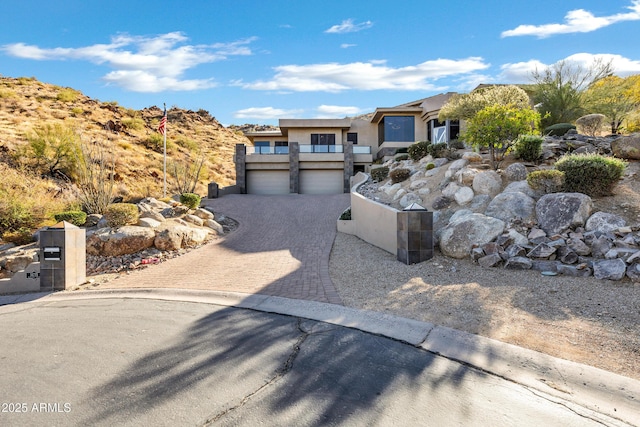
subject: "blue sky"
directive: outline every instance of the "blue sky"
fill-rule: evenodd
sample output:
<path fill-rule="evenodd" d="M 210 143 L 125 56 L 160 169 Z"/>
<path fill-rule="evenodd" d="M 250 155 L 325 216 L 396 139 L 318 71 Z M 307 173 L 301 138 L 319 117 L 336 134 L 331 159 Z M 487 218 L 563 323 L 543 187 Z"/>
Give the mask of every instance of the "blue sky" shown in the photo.
<path fill-rule="evenodd" d="M 612 60 L 616 75 L 640 74 L 640 0 L 574 1 L 453 0 L 449 1 L 407 0 L 403 1 L 351 0 L 219 0 L 145 1 L 23 0 L 3 9 L 3 24 L 0 33 L 0 75 L 12 77 L 34 77 L 48 83 L 76 88 L 89 96 L 135 109 L 164 104 L 193 110 L 206 109 L 224 125 L 248 123 L 277 124 L 277 118 L 337 118 L 371 112 L 377 107 L 389 107 L 444 92 L 467 92 L 480 83 L 529 83 L 531 72 L 564 59 L 588 65 L 596 57 Z"/>

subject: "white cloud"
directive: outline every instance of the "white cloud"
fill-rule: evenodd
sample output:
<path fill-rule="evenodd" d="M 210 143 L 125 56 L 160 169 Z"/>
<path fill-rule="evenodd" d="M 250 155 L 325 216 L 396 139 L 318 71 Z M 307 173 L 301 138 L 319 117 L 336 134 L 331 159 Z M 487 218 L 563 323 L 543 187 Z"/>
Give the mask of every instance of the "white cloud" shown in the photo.
<path fill-rule="evenodd" d="M 356 44 L 354 44 L 344 43 L 339 46 L 344 49 L 357 46 Z"/>
<path fill-rule="evenodd" d="M 251 107 L 234 112 L 234 118 L 243 119 L 256 119 L 263 120 L 276 119 L 284 117 L 294 117 L 300 115 L 304 110 L 294 109 L 288 110 L 269 107 Z"/>
<path fill-rule="evenodd" d="M 316 118 L 341 118 L 349 116 L 355 116 L 361 114 L 363 114 L 363 110 L 357 107 L 353 106 L 345 106 L 325 105 L 321 105 L 316 108 L 317 114 Z"/>
<path fill-rule="evenodd" d="M 104 80 L 132 91 L 141 92 L 160 92 L 166 90 L 180 91 L 201 89 L 215 86 L 213 79 L 183 80 L 182 77 L 186 71 L 201 64 L 224 60 L 231 56 L 248 55 L 253 54 L 248 45 L 257 39 L 253 37 L 228 43 L 218 43 L 211 45 L 188 45 L 186 36 L 180 32 L 173 32 L 152 37 L 132 36 L 125 33 L 112 38 L 111 43 L 99 44 L 76 48 L 46 48 L 20 43 L 5 45 L 1 49 L 11 56 L 35 60 L 75 60 L 86 61 L 106 66 L 114 70 L 103 76 Z"/>
<path fill-rule="evenodd" d="M 600 54 L 578 53 L 569 56 L 561 60 L 578 65 L 586 69 L 595 61 L 599 60 L 605 63 L 611 62 L 614 74 L 623 77 L 640 73 L 640 61 L 631 59 L 615 54 Z M 545 64 L 538 60 L 534 59 L 525 62 L 513 63 L 508 63 L 501 66 L 502 71 L 497 80 L 502 83 L 524 83 L 530 81 L 533 71 L 541 71 L 553 64 Z"/>
<path fill-rule="evenodd" d="M 579 9 L 570 11 L 565 15 L 565 23 L 561 24 L 557 23 L 538 25 L 521 25 L 513 29 L 502 32 L 501 37 L 524 36 L 535 36 L 539 38 L 545 38 L 556 34 L 579 33 L 591 32 L 611 25 L 619 22 L 640 20 L 640 0 L 633 0 L 631 5 L 626 8 L 631 11 L 626 13 L 620 13 L 608 16 L 597 17 L 590 12 L 583 9 Z"/>
<path fill-rule="evenodd" d="M 233 84 L 247 89 L 260 90 L 306 92 L 319 91 L 336 93 L 347 90 L 416 90 L 431 91 L 447 89 L 441 86 L 437 86 L 433 83 L 441 78 L 468 74 L 490 67 L 480 57 L 471 57 L 461 60 L 437 59 L 406 67 L 394 68 L 387 66 L 385 61 L 356 62 L 347 64 L 331 63 L 300 65 L 285 65 L 276 67 L 274 76 L 271 80 L 248 83 L 237 81 Z"/>
<path fill-rule="evenodd" d="M 354 23 L 353 19 L 348 19 L 341 22 L 343 23 L 335 25 L 326 30 L 325 29 L 325 33 L 334 33 L 338 34 L 362 31 L 362 30 L 370 28 L 373 26 L 373 22 L 369 21 L 366 21 L 358 24 Z"/>

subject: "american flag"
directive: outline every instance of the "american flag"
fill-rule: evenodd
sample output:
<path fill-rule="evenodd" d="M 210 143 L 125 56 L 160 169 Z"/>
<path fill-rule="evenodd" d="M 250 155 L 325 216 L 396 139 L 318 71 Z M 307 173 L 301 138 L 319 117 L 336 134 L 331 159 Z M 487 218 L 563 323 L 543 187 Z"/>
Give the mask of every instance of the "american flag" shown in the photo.
<path fill-rule="evenodd" d="M 162 134 L 164 135 L 165 134 L 167 119 L 167 114 L 166 107 L 165 107 L 163 116 L 158 127 L 158 131 Z"/>

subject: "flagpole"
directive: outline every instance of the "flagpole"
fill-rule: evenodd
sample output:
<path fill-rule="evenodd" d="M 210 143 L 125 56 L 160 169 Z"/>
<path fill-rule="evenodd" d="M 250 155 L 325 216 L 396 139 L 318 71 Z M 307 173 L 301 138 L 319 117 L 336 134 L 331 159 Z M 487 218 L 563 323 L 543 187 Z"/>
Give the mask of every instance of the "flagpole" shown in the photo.
<path fill-rule="evenodd" d="M 167 127 L 166 118 L 167 112 L 166 107 L 166 103 L 164 103 L 165 125 L 163 133 L 163 169 L 164 181 L 163 194 L 163 198 L 166 198 L 167 188 L 166 165 L 166 141 Z"/>

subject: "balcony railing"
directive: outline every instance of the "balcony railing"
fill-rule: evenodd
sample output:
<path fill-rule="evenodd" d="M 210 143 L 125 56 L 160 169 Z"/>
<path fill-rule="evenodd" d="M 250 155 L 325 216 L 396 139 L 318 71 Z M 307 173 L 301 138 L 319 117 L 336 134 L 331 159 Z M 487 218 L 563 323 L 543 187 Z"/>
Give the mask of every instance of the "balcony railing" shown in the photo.
<path fill-rule="evenodd" d="M 343 145 L 300 145 L 300 153 L 343 153 Z"/>
<path fill-rule="evenodd" d="M 354 145 L 353 148 L 353 154 L 371 154 L 371 147 L 367 145 L 357 146 L 359 145 Z"/>
<path fill-rule="evenodd" d="M 289 154 L 289 146 L 277 146 L 275 147 L 248 147 L 249 149 L 247 154 Z"/>

